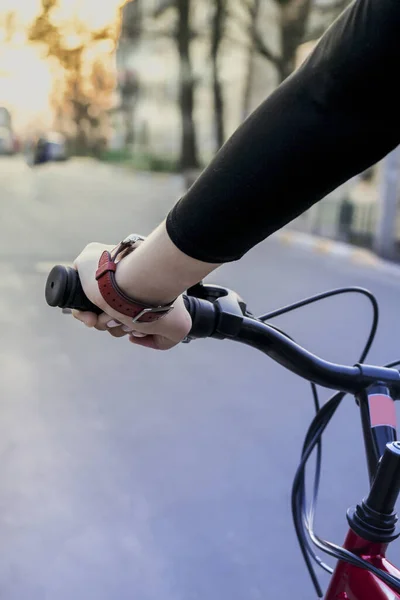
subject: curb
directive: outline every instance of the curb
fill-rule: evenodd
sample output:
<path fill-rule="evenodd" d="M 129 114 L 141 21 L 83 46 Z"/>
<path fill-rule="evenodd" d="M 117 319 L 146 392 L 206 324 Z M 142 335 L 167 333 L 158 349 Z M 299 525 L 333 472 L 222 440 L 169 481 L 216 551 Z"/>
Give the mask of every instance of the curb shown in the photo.
<path fill-rule="evenodd" d="M 275 233 L 273 237 L 283 244 L 293 246 L 306 248 L 316 253 L 323 255 L 335 256 L 346 260 L 351 263 L 365 266 L 383 271 L 400 277 L 400 265 L 383 259 L 374 254 L 372 251 L 345 243 L 313 235 L 286 229 Z"/>

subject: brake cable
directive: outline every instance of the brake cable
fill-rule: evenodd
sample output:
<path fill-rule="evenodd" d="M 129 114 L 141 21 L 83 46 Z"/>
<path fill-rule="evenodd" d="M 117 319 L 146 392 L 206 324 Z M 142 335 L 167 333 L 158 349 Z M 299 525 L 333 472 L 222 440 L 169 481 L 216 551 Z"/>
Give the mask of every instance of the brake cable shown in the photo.
<path fill-rule="evenodd" d="M 334 394 L 321 408 L 316 385 L 311 383 L 312 392 L 316 414 L 308 429 L 303 445 L 301 462 L 296 472 L 292 488 L 292 511 L 294 524 L 300 548 L 318 597 L 322 597 L 322 590 L 311 561 L 312 559 L 322 568 L 331 574 L 334 570 L 324 563 L 310 545 L 310 540 L 322 550 L 335 557 L 370 570 L 394 587 L 400 587 L 400 583 L 397 579 L 374 567 L 359 557 L 335 545 L 320 539 L 315 534 L 313 528 L 315 512 L 318 496 L 321 472 L 322 452 L 322 435 L 337 409 L 346 394 L 341 392 Z M 362 353 L 358 362 L 363 363 L 374 340 L 378 326 L 379 314 L 378 304 L 374 295 L 366 289 L 358 287 L 343 287 L 315 295 L 258 317 L 263 322 L 324 299 L 346 293 L 358 293 L 367 297 L 372 304 L 373 314 L 371 329 Z M 312 453 L 316 447 L 316 459 L 312 497 L 309 508 L 306 514 L 305 473 L 306 465 Z"/>

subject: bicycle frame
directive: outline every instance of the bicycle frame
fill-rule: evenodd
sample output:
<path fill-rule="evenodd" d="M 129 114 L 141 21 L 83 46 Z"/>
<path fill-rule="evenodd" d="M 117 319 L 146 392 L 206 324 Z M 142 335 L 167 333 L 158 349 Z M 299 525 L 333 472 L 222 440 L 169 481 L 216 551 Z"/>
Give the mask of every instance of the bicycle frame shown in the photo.
<path fill-rule="evenodd" d="M 338 562 L 325 596 L 325 600 L 398 600 L 400 595 L 394 591 L 371 572 L 365 570 L 343 562 Z M 386 559 L 385 555 L 388 544 L 382 544 L 370 542 L 365 540 L 359 536 L 350 529 L 345 540 L 343 547 L 379 568 L 396 577 L 400 578 L 400 571 Z"/>

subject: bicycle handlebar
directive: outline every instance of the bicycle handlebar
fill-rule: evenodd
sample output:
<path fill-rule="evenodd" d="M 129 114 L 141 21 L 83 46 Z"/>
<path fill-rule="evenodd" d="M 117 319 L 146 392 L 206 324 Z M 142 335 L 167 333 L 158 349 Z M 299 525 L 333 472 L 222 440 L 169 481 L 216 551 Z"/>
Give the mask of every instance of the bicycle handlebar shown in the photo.
<path fill-rule="evenodd" d="M 354 366 L 345 366 L 326 361 L 307 351 L 276 328 L 253 317 L 247 310 L 245 302 L 233 291 L 222 287 L 201 283 L 189 289 L 184 297 L 185 305 L 192 318 L 192 328 L 187 340 L 210 337 L 221 339 L 232 339 L 253 347 L 263 352 L 292 372 L 308 380 L 327 388 L 354 394 L 358 393 L 373 383 L 381 382 L 395 388 L 396 393 L 400 394 L 400 375 L 397 369 L 358 364 Z M 46 282 L 45 295 L 47 303 L 53 307 L 70 308 L 98 313 L 103 312 L 85 296 L 76 270 L 70 267 L 56 266 L 51 271 Z"/>

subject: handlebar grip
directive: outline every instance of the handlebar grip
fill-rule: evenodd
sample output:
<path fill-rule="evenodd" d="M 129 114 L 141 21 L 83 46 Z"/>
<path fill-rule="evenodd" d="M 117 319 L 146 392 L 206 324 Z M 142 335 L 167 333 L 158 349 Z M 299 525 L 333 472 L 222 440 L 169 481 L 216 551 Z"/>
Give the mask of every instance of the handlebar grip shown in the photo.
<path fill-rule="evenodd" d="M 192 296 L 188 296 L 184 295 L 184 302 L 192 320 L 192 327 L 188 337 L 191 339 L 200 338 L 206 338 L 212 336 L 216 330 L 217 324 L 217 312 L 216 308 L 212 302 Z"/>
<path fill-rule="evenodd" d="M 74 268 L 57 265 L 50 271 L 45 288 L 45 297 L 48 305 L 54 307 L 75 309 L 83 311 L 89 311 L 99 314 L 103 311 L 91 302 L 86 296 L 83 290 L 78 273 Z M 205 338 L 211 336 L 214 332 L 216 328 L 217 314 L 216 309 L 212 302 L 192 296 L 188 296 L 184 295 L 184 302 L 186 307 L 192 318 L 192 328 L 189 335 L 190 338 Z"/>
<path fill-rule="evenodd" d="M 84 292 L 80 281 L 78 272 L 74 268 L 57 265 L 50 271 L 45 288 L 45 297 L 48 304 L 53 307 L 68 308 L 84 311 L 90 311 L 99 314 L 103 311 L 89 300 L 86 296 Z"/>

